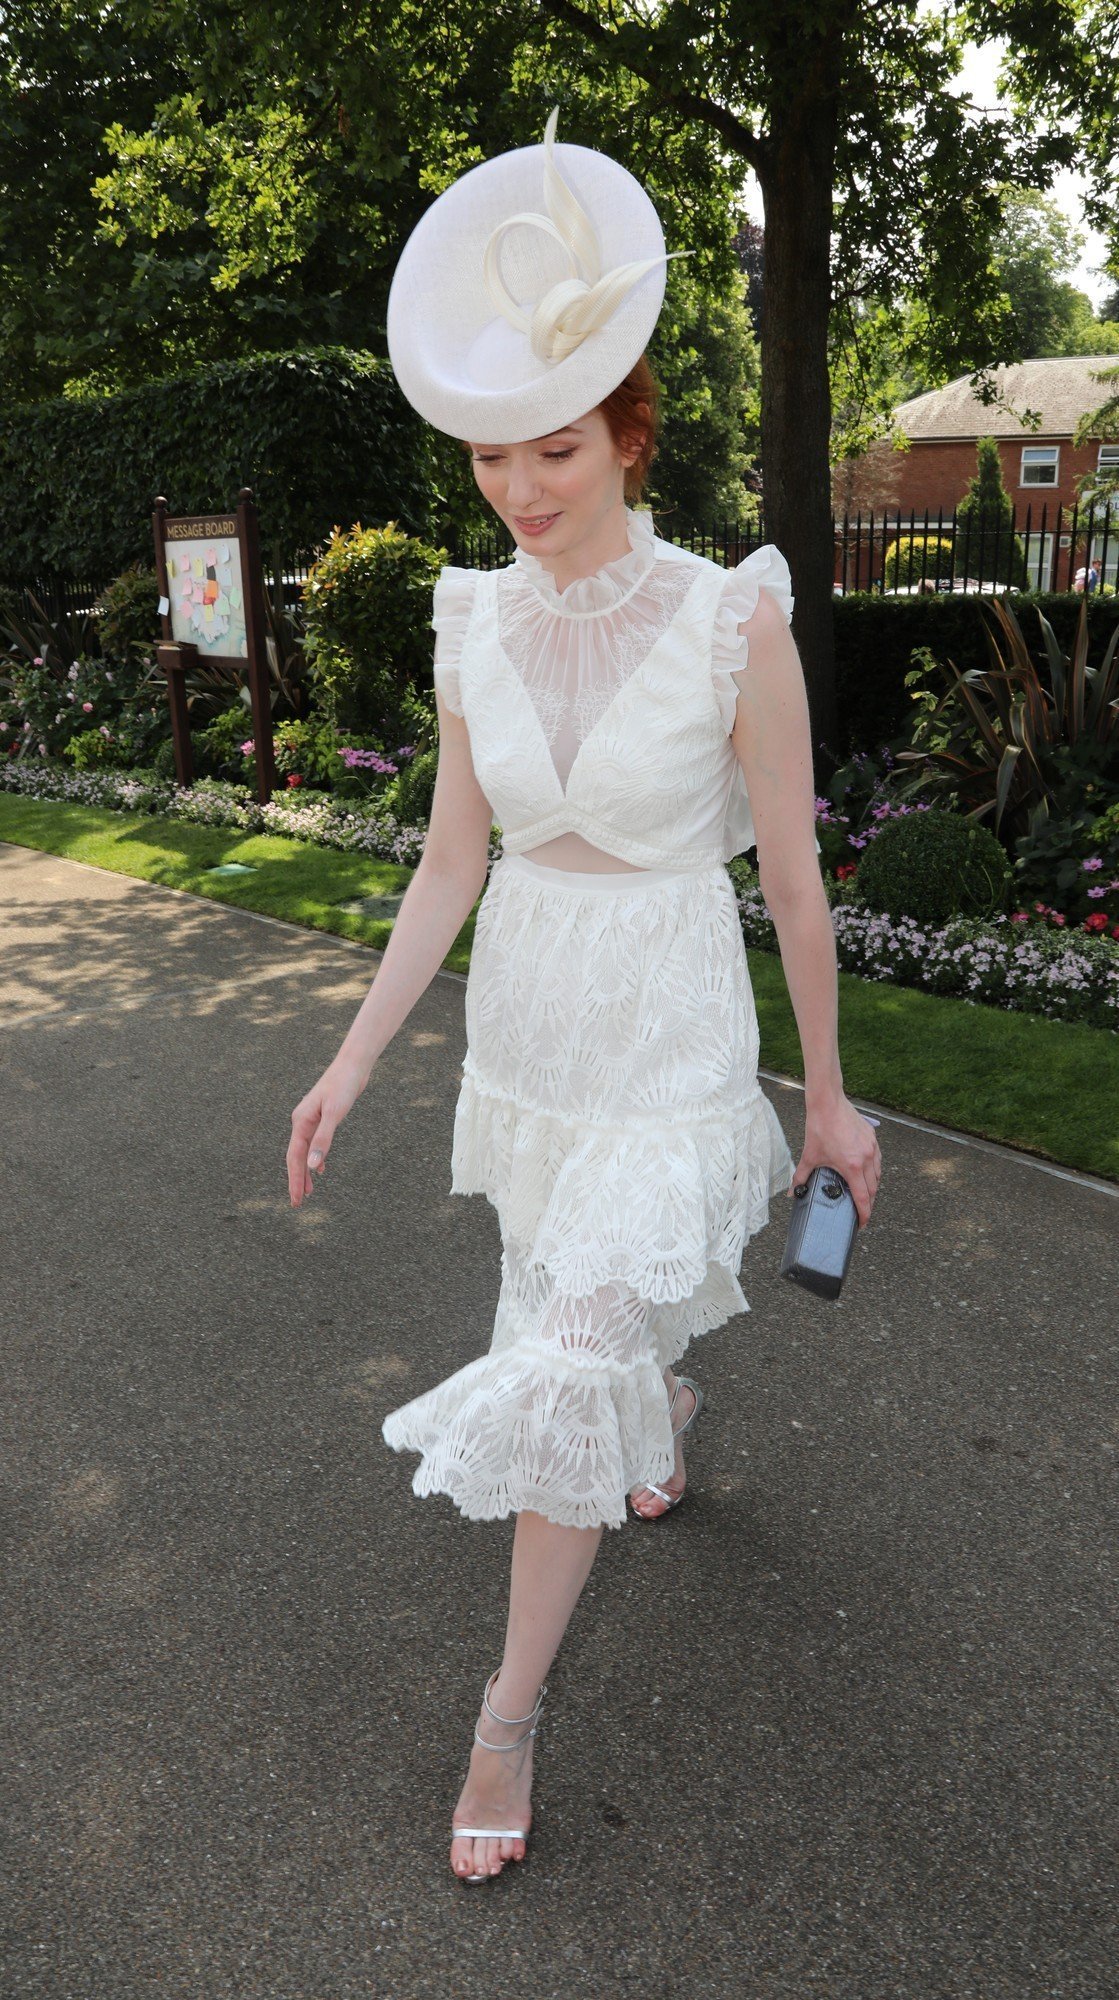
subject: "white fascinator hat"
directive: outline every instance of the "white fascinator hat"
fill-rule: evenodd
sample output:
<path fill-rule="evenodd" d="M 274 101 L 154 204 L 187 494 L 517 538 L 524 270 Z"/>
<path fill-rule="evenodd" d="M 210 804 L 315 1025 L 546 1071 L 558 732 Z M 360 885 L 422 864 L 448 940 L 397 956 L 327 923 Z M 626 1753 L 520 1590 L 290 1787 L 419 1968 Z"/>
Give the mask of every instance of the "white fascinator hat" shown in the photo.
<path fill-rule="evenodd" d="M 599 150 L 555 142 L 558 107 L 548 117 L 542 144 L 507 151 L 470 169 L 435 200 L 408 237 L 393 275 L 386 312 L 389 359 L 403 395 L 427 422 L 457 438 L 495 444 L 524 441 L 551 433 L 594 408 L 622 381 L 645 349 L 664 300 L 667 259 L 693 252 L 666 252 L 661 222 L 647 192 L 626 168 Z"/>

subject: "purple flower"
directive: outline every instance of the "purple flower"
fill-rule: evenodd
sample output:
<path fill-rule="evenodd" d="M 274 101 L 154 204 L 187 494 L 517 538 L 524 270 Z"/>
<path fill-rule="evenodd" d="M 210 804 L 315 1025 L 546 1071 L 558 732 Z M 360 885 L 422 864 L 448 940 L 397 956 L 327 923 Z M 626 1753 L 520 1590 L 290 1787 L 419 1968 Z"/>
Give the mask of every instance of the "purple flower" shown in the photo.
<path fill-rule="evenodd" d="M 1083 869 L 1086 871 L 1099 871 L 1103 866 L 1103 860 L 1099 857 L 1094 856 L 1087 859 L 1083 862 Z"/>

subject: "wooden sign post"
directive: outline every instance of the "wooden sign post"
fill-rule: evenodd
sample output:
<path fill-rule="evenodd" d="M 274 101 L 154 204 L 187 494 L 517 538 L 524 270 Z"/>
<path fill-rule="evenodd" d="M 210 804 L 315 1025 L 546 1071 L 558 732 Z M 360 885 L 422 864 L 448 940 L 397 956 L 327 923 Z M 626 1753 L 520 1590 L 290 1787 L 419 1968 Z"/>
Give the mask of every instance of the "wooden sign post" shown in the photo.
<path fill-rule="evenodd" d="M 251 488 L 241 488 L 236 513 L 171 518 L 164 496 L 157 497 L 152 513 L 163 637 L 156 658 L 167 675 L 176 776 L 180 785 L 191 786 L 194 776 L 185 685 L 187 672 L 204 660 L 239 675 L 246 670 L 250 690 L 257 800 L 265 803 L 277 787 L 257 514 Z"/>

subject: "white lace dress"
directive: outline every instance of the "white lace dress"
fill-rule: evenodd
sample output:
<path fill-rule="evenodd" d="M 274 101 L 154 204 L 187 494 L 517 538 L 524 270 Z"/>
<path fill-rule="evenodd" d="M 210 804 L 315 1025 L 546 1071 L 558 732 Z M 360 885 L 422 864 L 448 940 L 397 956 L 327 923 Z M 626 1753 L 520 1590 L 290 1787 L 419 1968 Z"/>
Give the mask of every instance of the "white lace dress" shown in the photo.
<path fill-rule="evenodd" d="M 711 791 L 709 827 L 702 789 L 676 866 L 642 867 L 603 845 L 625 827 L 583 814 L 584 833 L 568 829 L 498 859 L 478 911 L 466 996 L 467 1046 L 454 1125 L 451 1192 L 486 1194 L 496 1209 L 502 1238 L 501 1285 L 489 1350 L 384 1418 L 385 1442 L 420 1454 L 413 1491 L 447 1494 L 469 1518 L 498 1518 L 527 1507 L 565 1525 L 624 1524 L 628 1490 L 670 1477 L 675 1459 L 662 1370 L 680 1359 L 692 1338 L 749 1309 L 738 1276 L 745 1242 L 767 1222 L 770 1197 L 790 1184 L 794 1165 L 774 1108 L 758 1086 L 758 1025 L 735 898 L 724 860 L 711 860 L 725 817 L 726 783 Z M 562 789 L 661 638 L 679 619 L 698 567 L 655 537 L 648 515 L 627 510 L 630 552 L 559 592 L 545 566 L 523 549 L 497 578 L 447 569 L 435 593 L 436 678 L 447 705 L 467 717 L 477 766 L 488 768 L 484 730 L 503 730 L 490 660 L 468 652 L 475 591 L 487 582 L 498 607 L 497 643 L 533 705 L 523 716 L 526 763 L 532 761 L 529 728 L 540 731 Z M 791 610 L 783 559 L 767 549 L 708 583 L 717 593 L 708 658 L 700 663 L 717 736 L 730 730 L 748 659 L 747 623 L 765 586 Z"/>

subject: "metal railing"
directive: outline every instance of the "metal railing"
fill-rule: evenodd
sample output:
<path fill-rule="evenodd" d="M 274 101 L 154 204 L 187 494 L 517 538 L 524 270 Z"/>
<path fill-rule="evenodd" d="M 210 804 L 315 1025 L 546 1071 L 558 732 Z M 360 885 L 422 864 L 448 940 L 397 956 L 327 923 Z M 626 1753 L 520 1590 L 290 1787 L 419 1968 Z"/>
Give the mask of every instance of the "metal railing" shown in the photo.
<path fill-rule="evenodd" d="M 900 509 L 847 512 L 833 521 L 836 595 L 865 591 L 901 596 L 933 591 L 992 592 L 1012 587 L 1041 591 L 1072 591 L 1077 573 L 1093 557 L 1099 562 L 1101 582 L 1119 583 L 1119 501 L 1068 506 L 1046 502 L 1014 508 L 1010 520 L 984 526 L 957 510 L 902 514 Z M 731 568 L 768 539 L 763 520 L 746 523 L 724 518 L 678 530 L 666 516 L 656 514 L 653 519 L 659 536 Z M 19 607 L 30 612 L 30 592 L 54 620 L 90 613 L 112 577 L 95 580 L 51 574 L 0 580 L 0 591 L 14 593 Z M 510 562 L 515 545 L 502 529 L 444 539 L 452 564 L 488 570 Z M 316 557 L 310 551 L 291 557 L 274 553 L 264 559 L 264 585 L 273 605 L 297 603 Z"/>

